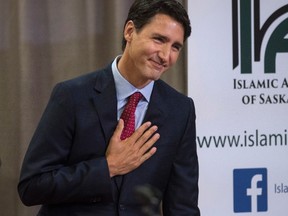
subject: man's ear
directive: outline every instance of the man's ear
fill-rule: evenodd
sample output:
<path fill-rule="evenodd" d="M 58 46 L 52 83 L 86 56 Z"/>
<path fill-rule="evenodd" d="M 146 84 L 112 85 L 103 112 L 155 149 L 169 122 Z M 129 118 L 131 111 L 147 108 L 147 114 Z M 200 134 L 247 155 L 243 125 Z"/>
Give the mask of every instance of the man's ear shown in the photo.
<path fill-rule="evenodd" d="M 127 22 L 124 29 L 124 37 L 127 42 L 130 42 L 131 41 L 133 37 L 133 33 L 134 33 L 136 29 L 135 28 L 134 22 L 131 20 Z"/>

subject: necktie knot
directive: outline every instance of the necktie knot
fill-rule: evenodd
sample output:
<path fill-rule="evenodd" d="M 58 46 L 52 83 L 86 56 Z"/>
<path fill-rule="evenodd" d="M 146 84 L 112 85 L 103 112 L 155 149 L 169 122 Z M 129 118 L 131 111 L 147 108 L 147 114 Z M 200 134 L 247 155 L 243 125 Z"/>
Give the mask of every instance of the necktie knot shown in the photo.
<path fill-rule="evenodd" d="M 121 135 L 121 140 L 123 140 L 132 135 L 135 130 L 135 112 L 137 105 L 143 96 L 140 92 L 135 92 L 130 96 L 128 101 L 120 118 L 123 119 L 124 123 L 124 128 Z"/>
<path fill-rule="evenodd" d="M 136 92 L 132 94 L 129 98 L 129 103 L 131 101 L 135 107 L 136 106 L 137 106 L 138 103 L 142 97 L 142 94 L 140 92 Z"/>

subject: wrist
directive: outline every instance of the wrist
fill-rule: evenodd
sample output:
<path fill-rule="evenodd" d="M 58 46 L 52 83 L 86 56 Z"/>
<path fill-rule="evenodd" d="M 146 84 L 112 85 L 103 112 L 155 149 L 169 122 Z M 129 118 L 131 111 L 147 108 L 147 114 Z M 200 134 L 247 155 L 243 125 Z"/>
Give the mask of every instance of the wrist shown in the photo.
<path fill-rule="evenodd" d="M 111 178 L 117 175 L 117 171 L 116 167 L 113 163 L 111 159 L 107 157 L 106 159 L 107 161 L 109 171 L 110 177 Z"/>

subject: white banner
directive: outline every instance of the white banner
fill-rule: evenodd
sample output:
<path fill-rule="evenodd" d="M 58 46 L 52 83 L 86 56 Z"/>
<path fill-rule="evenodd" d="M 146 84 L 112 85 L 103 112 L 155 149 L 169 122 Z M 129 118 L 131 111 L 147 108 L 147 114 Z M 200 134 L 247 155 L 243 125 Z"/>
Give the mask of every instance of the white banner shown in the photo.
<path fill-rule="evenodd" d="M 197 139 L 200 170 L 199 189 L 200 187 L 199 204 L 203 216 L 261 215 L 278 216 L 288 216 L 288 210 L 288 0 L 188 0 L 188 9 L 192 25 L 192 35 L 188 42 L 188 94 L 195 100 L 197 120 Z"/>

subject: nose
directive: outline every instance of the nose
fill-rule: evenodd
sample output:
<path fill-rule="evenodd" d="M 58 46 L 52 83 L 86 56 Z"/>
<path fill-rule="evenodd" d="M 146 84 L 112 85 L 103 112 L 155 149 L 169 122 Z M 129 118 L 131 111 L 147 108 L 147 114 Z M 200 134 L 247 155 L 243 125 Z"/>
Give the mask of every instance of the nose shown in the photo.
<path fill-rule="evenodd" d="M 160 50 L 158 55 L 160 59 L 162 64 L 165 63 L 167 63 L 170 57 L 170 47 L 168 45 L 164 45 L 166 46 L 163 46 L 161 50 Z"/>

